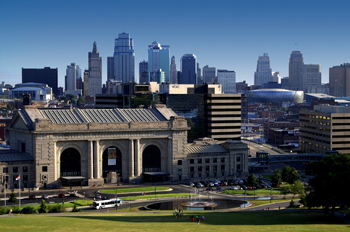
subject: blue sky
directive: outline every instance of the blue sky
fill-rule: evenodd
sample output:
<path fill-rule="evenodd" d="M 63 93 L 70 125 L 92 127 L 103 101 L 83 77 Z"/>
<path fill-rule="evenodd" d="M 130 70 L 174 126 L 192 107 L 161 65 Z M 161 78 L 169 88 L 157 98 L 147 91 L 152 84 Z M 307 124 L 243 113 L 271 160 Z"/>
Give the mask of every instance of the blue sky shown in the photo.
<path fill-rule="evenodd" d="M 0 1 L 0 80 L 12 84 L 21 83 L 21 68 L 38 68 L 47 67 L 58 68 L 59 86 L 64 86 L 64 78 L 67 65 L 73 62 L 80 66 L 82 71 L 88 67 L 88 52 L 92 50 L 93 41 L 96 41 L 103 65 L 102 75 L 104 84 L 107 78 L 107 56 L 112 56 L 114 48 L 114 39 L 122 32 L 129 32 L 134 41 L 135 57 L 135 75 L 138 80 L 138 63 L 147 58 L 147 46 L 156 40 L 161 44 L 170 45 L 171 56 L 175 55 L 178 71 L 180 68 L 180 59 L 183 54 L 190 53 L 196 54 L 200 67 L 207 65 L 236 71 L 236 81 L 245 80 L 252 85 L 258 56 L 268 53 L 273 71 L 279 71 L 282 77 L 288 76 L 288 68 L 289 56 L 294 49 L 303 52 L 304 63 L 320 64 L 322 69 L 322 83 L 328 83 L 329 67 L 350 62 L 350 56 L 349 1 L 244 1 L 191 1 L 187 0 L 169 1 L 87 1 L 41 1 L 37 0 L 27 1 Z"/>

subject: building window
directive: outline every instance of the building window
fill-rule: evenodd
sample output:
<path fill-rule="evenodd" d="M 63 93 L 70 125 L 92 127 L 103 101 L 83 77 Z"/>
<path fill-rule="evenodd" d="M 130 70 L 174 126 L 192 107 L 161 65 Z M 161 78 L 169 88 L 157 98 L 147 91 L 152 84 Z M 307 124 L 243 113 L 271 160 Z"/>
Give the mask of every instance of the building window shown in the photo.
<path fill-rule="evenodd" d="M 23 172 L 28 172 L 28 166 L 23 166 Z"/>
<path fill-rule="evenodd" d="M 205 163 L 209 163 L 210 161 L 209 157 L 208 159 L 207 157 L 205 160 Z"/>
<path fill-rule="evenodd" d="M 225 165 L 221 165 L 221 170 L 224 171 L 225 169 Z"/>
<path fill-rule="evenodd" d="M 3 169 L 3 173 L 8 173 L 8 167 L 4 167 Z"/>
<path fill-rule="evenodd" d="M 222 164 L 223 163 L 225 162 L 225 158 L 223 156 L 221 159 Z"/>
<path fill-rule="evenodd" d="M 194 171 L 194 167 L 190 167 L 190 172 L 193 173 Z"/>
<path fill-rule="evenodd" d="M 194 159 L 190 159 L 190 164 L 194 164 Z"/>
<path fill-rule="evenodd" d="M 236 160 L 238 162 L 240 162 L 240 157 L 237 157 Z"/>
<path fill-rule="evenodd" d="M 23 181 L 28 181 L 28 175 L 23 175 Z"/>
<path fill-rule="evenodd" d="M 182 165 L 182 160 L 178 160 L 178 165 Z"/>
<path fill-rule="evenodd" d="M 217 163 L 217 158 L 213 158 L 213 163 Z"/>
<path fill-rule="evenodd" d="M 237 164 L 236 167 L 237 171 L 240 170 L 240 164 Z"/>
<path fill-rule="evenodd" d="M 198 164 L 201 164 L 202 163 L 202 159 L 198 159 Z"/>
<path fill-rule="evenodd" d="M 18 167 L 13 167 L 13 173 L 17 173 L 18 171 Z"/>
<path fill-rule="evenodd" d="M 47 172 L 48 169 L 47 166 L 42 166 L 42 172 Z"/>
<path fill-rule="evenodd" d="M 208 166 L 206 166 L 206 172 L 209 173 L 210 167 Z"/>
<path fill-rule="evenodd" d="M 201 173 L 202 171 L 202 166 L 198 166 L 198 173 Z"/>

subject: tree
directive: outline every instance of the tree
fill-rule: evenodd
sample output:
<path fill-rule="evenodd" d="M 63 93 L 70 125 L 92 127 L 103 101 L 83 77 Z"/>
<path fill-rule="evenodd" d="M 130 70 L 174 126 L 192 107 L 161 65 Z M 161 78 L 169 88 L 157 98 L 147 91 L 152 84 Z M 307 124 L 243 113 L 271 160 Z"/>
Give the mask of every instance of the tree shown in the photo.
<path fill-rule="evenodd" d="M 11 104 L 9 103 L 8 102 L 6 109 L 10 111 L 12 111 L 13 108 Z"/>
<path fill-rule="evenodd" d="M 297 194 L 299 195 L 303 194 L 305 190 L 304 186 L 301 184 L 300 180 L 298 180 L 294 182 L 292 186 L 291 184 L 291 190 L 290 188 L 292 195 L 293 193 L 293 199 Z"/>
<path fill-rule="evenodd" d="M 335 207 L 348 208 L 350 205 L 350 191 L 347 185 L 350 181 L 350 154 L 343 154 L 337 155 L 326 155 L 323 159 L 318 162 L 312 162 L 307 165 L 306 170 L 306 174 L 314 176 L 309 182 L 311 188 L 310 192 L 306 195 L 306 201 L 307 207 L 318 207 L 322 206 L 327 212 L 330 207 L 332 215 L 334 215 Z"/>
<path fill-rule="evenodd" d="M 291 168 L 290 166 L 286 165 L 283 170 L 282 173 L 282 181 L 286 182 L 290 184 L 294 184 L 295 181 L 300 180 L 300 176 L 296 170 L 295 168 Z"/>
<path fill-rule="evenodd" d="M 248 177 L 248 185 L 251 186 L 255 186 L 255 187 L 259 185 L 259 183 L 257 178 L 252 172 Z"/>
<path fill-rule="evenodd" d="M 43 198 L 38 211 L 40 213 L 47 213 L 48 209 L 48 207 L 44 199 Z"/>
<path fill-rule="evenodd" d="M 16 194 L 12 192 L 9 196 L 9 202 L 13 203 L 13 204 L 18 202 L 16 196 Z"/>
<path fill-rule="evenodd" d="M 285 184 L 280 186 L 280 191 L 283 196 L 284 194 L 284 199 L 286 195 L 291 193 L 291 185 L 289 184 Z"/>
<path fill-rule="evenodd" d="M 82 103 L 83 104 L 86 102 L 85 97 L 80 97 L 77 102 L 77 107 L 80 107 Z"/>
<path fill-rule="evenodd" d="M 271 175 L 272 186 L 275 187 L 281 183 L 281 170 L 279 169 L 275 169 L 277 170 L 274 170 L 272 177 Z"/>

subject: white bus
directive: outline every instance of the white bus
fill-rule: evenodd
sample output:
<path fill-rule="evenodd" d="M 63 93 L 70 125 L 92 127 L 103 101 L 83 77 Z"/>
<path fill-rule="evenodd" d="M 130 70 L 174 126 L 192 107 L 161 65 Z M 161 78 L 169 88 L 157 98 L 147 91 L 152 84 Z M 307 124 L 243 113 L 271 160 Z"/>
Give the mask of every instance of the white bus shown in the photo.
<path fill-rule="evenodd" d="M 93 202 L 93 206 L 95 209 L 99 209 L 115 207 L 118 206 L 118 207 L 122 205 L 122 199 L 116 198 L 118 199 L 113 199 L 105 200 L 95 201 Z"/>

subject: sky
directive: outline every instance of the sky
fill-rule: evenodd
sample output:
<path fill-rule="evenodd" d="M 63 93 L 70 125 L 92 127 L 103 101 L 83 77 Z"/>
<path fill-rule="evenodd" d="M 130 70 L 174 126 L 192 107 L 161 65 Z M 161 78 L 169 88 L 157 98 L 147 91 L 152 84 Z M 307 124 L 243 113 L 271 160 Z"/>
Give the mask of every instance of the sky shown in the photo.
<path fill-rule="evenodd" d="M 2 0 L 0 6 L 0 80 L 13 85 L 21 82 L 21 68 L 41 68 L 45 67 L 58 68 L 58 85 L 64 87 L 64 78 L 67 66 L 71 63 L 76 63 L 83 71 L 88 68 L 88 52 L 92 51 L 94 40 L 102 59 L 102 80 L 104 84 L 107 79 L 107 57 L 113 55 L 115 38 L 122 32 L 129 33 L 134 42 L 135 60 L 135 76 L 138 81 L 138 63 L 148 59 L 148 46 L 155 40 L 164 45 L 170 45 L 170 55 L 175 56 L 177 68 L 180 71 L 180 58 L 185 54 L 191 53 L 196 55 L 201 68 L 206 65 L 220 69 L 235 70 L 237 83 L 246 80 L 249 84 L 253 84 L 258 57 L 267 52 L 270 60 L 272 71 L 279 71 L 282 78 L 288 76 L 288 65 L 291 52 L 297 50 L 302 52 L 305 64 L 320 64 L 322 72 L 322 83 L 328 83 L 329 68 L 344 63 L 350 63 L 350 40 L 349 17 L 350 1 L 267 1 L 235 1 L 180 0 L 174 1 L 108 1 L 104 0 L 94 1 L 86 0 L 54 1 L 26 0 L 6 1 Z"/>

